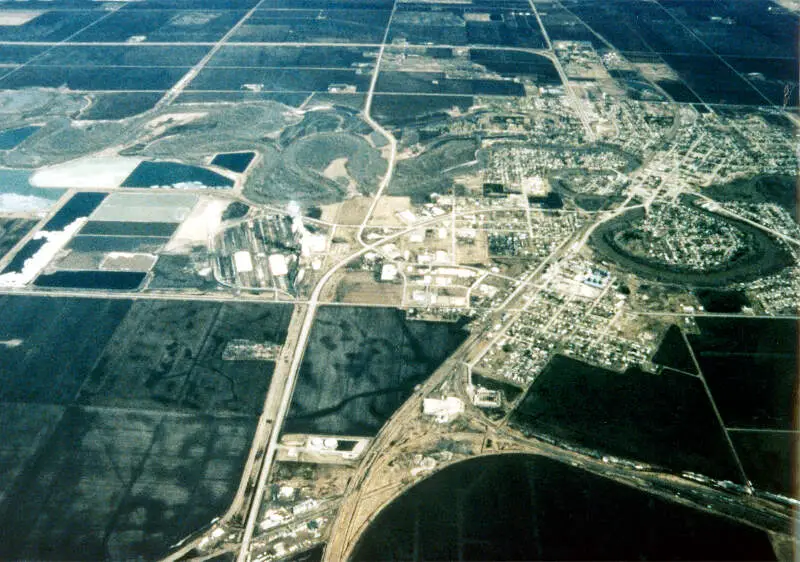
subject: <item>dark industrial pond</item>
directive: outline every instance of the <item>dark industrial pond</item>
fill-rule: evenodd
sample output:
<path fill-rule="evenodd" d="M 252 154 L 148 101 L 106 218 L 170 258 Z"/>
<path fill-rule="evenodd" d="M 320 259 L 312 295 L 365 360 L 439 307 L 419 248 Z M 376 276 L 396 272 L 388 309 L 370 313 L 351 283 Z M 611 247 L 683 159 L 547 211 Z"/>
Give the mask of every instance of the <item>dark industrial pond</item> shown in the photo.
<path fill-rule="evenodd" d="M 229 188 L 233 185 L 233 181 L 215 172 L 199 167 L 170 162 L 156 162 L 144 161 L 139 164 L 123 183 L 121 187 L 140 188 L 154 188 L 158 187 L 175 188 L 199 188 L 222 189 Z"/>
<path fill-rule="evenodd" d="M 380 513 L 363 535 L 352 559 L 356 561 L 448 560 L 775 560 L 775 555 L 765 532 L 664 500 L 641 491 L 547 458 L 525 455 L 504 455 L 480 458 L 453 465 L 415 486 Z"/>

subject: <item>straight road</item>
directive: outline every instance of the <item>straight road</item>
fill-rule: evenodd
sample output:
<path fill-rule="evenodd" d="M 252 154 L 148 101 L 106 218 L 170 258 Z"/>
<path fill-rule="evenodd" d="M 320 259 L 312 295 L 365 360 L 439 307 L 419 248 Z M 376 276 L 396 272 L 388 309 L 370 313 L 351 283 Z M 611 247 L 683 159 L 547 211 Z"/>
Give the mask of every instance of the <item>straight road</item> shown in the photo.
<path fill-rule="evenodd" d="M 376 62 L 362 114 L 365 121 L 376 131 L 385 137 L 389 143 L 389 159 L 387 163 L 387 170 L 374 196 L 368 211 L 359 227 L 357 239 L 363 246 L 363 232 L 372 216 L 383 193 L 391 182 L 396 162 L 397 146 L 396 138 L 376 121 L 371 117 L 371 110 L 374 94 L 380 71 L 380 66 L 383 58 L 392 20 L 395 14 L 397 1 L 395 0 L 385 31 Z"/>
<path fill-rule="evenodd" d="M 276 413 L 265 411 L 264 415 L 269 415 L 273 420 L 265 455 L 249 511 L 237 560 L 237 562 L 245 562 L 249 560 L 251 543 L 263 500 L 267 482 L 276 456 L 279 436 L 291 403 L 294 388 L 308 343 L 312 327 L 319 305 L 319 298 L 325 286 L 335 273 L 357 256 L 376 245 L 367 245 L 362 242 L 364 248 L 352 256 L 344 259 L 328 270 L 317 283 L 303 312 L 299 313 L 297 309 L 291 325 L 302 322 L 296 340 L 284 344 L 284 350 L 291 354 L 291 360 L 286 367 L 287 357 L 282 357 L 282 361 L 276 368 L 276 373 L 280 372 L 278 378 L 283 384 Z M 379 72 L 380 63 L 384 52 L 390 24 L 396 8 L 395 2 L 383 38 L 370 86 L 363 113 L 364 119 L 376 130 L 385 136 L 390 142 L 390 160 L 387 166 L 387 172 L 382 181 L 366 216 L 359 229 L 358 238 L 361 241 L 363 231 L 383 191 L 391 180 L 396 156 L 396 141 L 392 135 L 371 118 L 370 114 L 372 99 Z M 274 395 L 272 387 L 267 400 Z"/>
<path fill-rule="evenodd" d="M 237 558 L 237 562 L 245 562 L 249 559 L 251 542 L 261 509 L 267 482 L 271 472 L 283 423 L 288 412 L 294 388 L 308 341 L 317 307 L 316 303 L 297 308 L 290 324 L 290 331 L 274 373 L 264 410 L 259 425 L 264 428 L 254 439 L 254 446 L 257 451 L 263 451 L 264 440 L 268 436 L 263 461 L 258 469 L 258 479 L 249 507 L 243 536 Z"/>

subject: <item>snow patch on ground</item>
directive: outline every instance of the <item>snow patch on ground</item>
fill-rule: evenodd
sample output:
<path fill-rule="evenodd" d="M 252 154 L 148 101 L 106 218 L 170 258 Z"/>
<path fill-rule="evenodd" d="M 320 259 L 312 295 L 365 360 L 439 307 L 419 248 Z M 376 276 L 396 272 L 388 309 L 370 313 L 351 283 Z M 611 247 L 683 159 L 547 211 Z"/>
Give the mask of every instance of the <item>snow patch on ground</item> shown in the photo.
<path fill-rule="evenodd" d="M 157 129 L 165 125 L 170 126 L 185 125 L 207 116 L 209 112 L 188 112 L 186 113 L 172 113 L 159 116 L 153 119 L 146 124 L 147 127 L 153 129 Z"/>
<path fill-rule="evenodd" d="M 82 227 L 87 220 L 84 216 L 67 225 L 62 231 L 40 231 L 33 235 L 33 240 L 45 238 L 46 242 L 36 253 L 25 261 L 20 272 L 12 272 L 0 275 L 0 287 L 22 287 L 33 281 L 36 277 L 55 257 L 59 252 Z"/>
<path fill-rule="evenodd" d="M 38 17 L 45 12 L 44 11 L 36 10 L 0 10 L 0 26 L 7 27 L 16 27 L 24 25 Z"/>
<path fill-rule="evenodd" d="M 181 225 L 165 248 L 167 252 L 174 252 L 188 249 L 194 246 L 207 244 L 209 238 L 219 227 L 222 221 L 222 214 L 231 201 L 214 199 L 202 199 L 189 216 Z"/>
<path fill-rule="evenodd" d="M 0 193 L 0 213 L 15 213 L 37 211 L 44 211 L 50 208 L 55 203 L 51 200 L 29 195 L 22 195 L 14 193 Z"/>
<path fill-rule="evenodd" d="M 6 347 L 10 349 L 17 347 L 18 347 L 24 343 L 24 339 L 15 338 L 17 339 L 13 339 L 2 341 L 0 341 L 0 346 L 2 346 Z"/>
<path fill-rule="evenodd" d="M 219 187 L 209 186 L 197 181 L 190 181 L 188 182 L 177 182 L 173 184 L 163 185 L 158 185 L 158 184 L 147 186 L 151 189 L 166 189 L 187 190 L 191 190 L 224 189 L 228 189 L 228 187 Z"/>

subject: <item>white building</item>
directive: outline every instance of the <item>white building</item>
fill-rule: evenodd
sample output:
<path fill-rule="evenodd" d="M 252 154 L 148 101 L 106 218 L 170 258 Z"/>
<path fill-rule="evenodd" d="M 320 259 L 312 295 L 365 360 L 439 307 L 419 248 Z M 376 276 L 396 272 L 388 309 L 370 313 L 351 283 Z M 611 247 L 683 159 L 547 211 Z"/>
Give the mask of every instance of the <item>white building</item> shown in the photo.
<path fill-rule="evenodd" d="M 242 251 L 235 252 L 233 256 L 234 264 L 235 268 L 238 273 L 245 273 L 253 271 L 253 265 L 251 256 L 249 252 L 245 250 L 240 250 Z"/>
<path fill-rule="evenodd" d="M 380 279 L 384 282 L 389 282 L 394 281 L 397 277 L 398 273 L 398 269 L 395 265 L 391 263 L 387 263 L 382 266 Z"/>
<path fill-rule="evenodd" d="M 288 268 L 285 256 L 278 254 L 271 254 L 268 259 L 269 269 L 273 276 L 284 276 L 288 274 Z"/>

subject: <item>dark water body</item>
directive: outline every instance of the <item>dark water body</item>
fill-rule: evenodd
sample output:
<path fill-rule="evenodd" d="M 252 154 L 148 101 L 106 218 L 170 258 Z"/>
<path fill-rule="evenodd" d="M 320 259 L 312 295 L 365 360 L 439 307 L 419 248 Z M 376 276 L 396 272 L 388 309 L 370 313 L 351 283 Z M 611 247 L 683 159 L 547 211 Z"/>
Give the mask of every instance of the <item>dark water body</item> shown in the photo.
<path fill-rule="evenodd" d="M 657 498 L 641 491 L 547 458 L 527 455 L 508 455 L 479 458 L 453 465 L 415 486 L 381 512 L 361 538 L 352 561 L 445 560 L 487 561 L 510 560 L 775 560 L 775 555 L 764 532 Z"/>
<path fill-rule="evenodd" d="M 255 156 L 255 152 L 239 152 L 235 153 L 217 154 L 210 164 L 222 167 L 237 173 L 241 173 L 245 171 Z"/>
<path fill-rule="evenodd" d="M 473 373 L 472 376 L 472 384 L 491 390 L 494 390 L 502 392 L 506 402 L 512 402 L 522 393 L 522 389 L 503 381 L 489 378 Z"/>
<path fill-rule="evenodd" d="M 220 189 L 229 188 L 233 185 L 233 181 L 212 171 L 199 167 L 170 162 L 156 162 L 144 161 L 137 166 L 132 173 L 123 183 L 121 187 L 135 187 L 142 188 L 167 186 L 174 187 L 180 184 L 191 184 L 186 186 L 192 188 L 205 188 Z"/>
<path fill-rule="evenodd" d="M 68 288 L 114 290 L 137 290 L 147 273 L 139 272 L 115 271 L 58 271 L 54 273 L 41 275 L 35 280 L 34 285 L 39 287 L 56 288 Z"/>
<path fill-rule="evenodd" d="M 75 194 L 46 224 L 42 230 L 47 231 L 60 231 L 73 222 L 78 218 L 87 217 L 99 206 L 102 201 L 106 198 L 107 194 L 94 192 L 81 192 Z"/>
<path fill-rule="evenodd" d="M 0 150 L 9 150 L 14 148 L 20 144 L 34 133 L 41 128 L 38 126 L 29 126 L 7 130 L 0 132 Z"/>
<path fill-rule="evenodd" d="M 4 274 L 14 272 L 18 273 L 22 271 L 25 261 L 32 257 L 45 244 L 46 240 L 42 238 L 43 239 L 31 239 L 18 251 L 2 272 Z"/>

